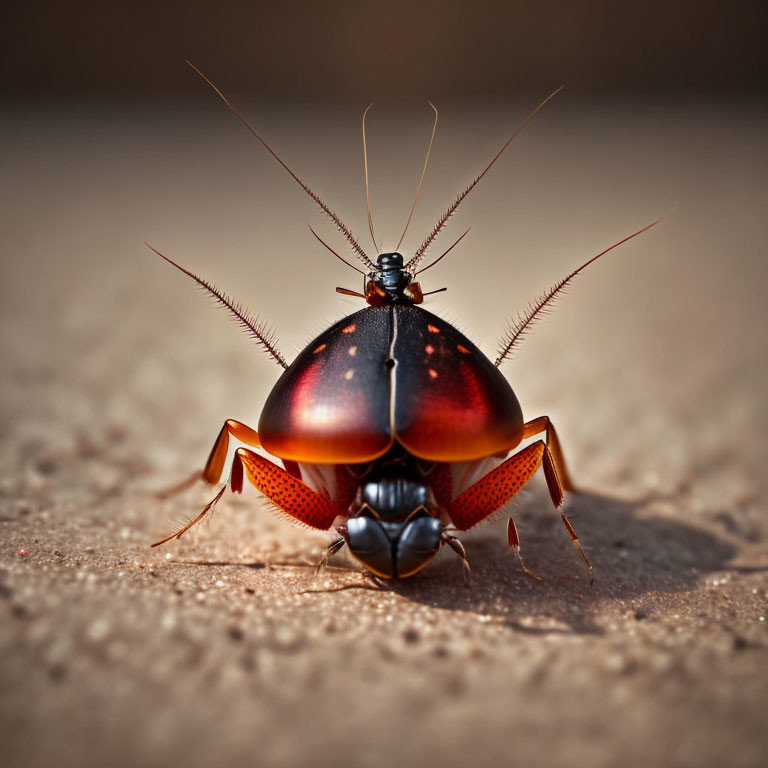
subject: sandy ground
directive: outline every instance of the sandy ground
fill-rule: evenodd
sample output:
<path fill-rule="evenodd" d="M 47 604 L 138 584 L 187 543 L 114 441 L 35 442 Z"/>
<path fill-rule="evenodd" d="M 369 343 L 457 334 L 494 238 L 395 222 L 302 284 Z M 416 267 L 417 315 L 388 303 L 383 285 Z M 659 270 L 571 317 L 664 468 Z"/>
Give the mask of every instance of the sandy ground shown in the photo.
<path fill-rule="evenodd" d="M 540 585 L 522 575 L 506 548 L 503 518 L 465 536 L 473 571 L 471 590 L 462 586 L 460 564 L 448 551 L 415 579 L 379 590 L 341 555 L 318 577 L 312 568 L 328 537 L 292 527 L 269 513 L 255 492 L 225 502 L 213 523 L 162 550 L 147 545 L 199 509 L 212 493 L 203 487 L 161 502 L 152 493 L 201 466 L 224 418 L 236 417 L 253 425 L 279 370 L 177 273 L 145 250 L 144 239 L 226 288 L 276 325 L 289 357 L 326 324 L 360 305 L 333 293 L 335 284 L 357 288 L 357 277 L 318 248 L 304 224 L 308 220 L 341 247 L 307 199 L 214 100 L 188 106 L 21 108 L 7 111 L 0 127 L 3 152 L 0 423 L 0 749 L 4 766 L 341 765 L 750 766 L 765 765 L 768 692 L 768 520 L 766 516 L 766 143 L 768 114 L 740 104 L 676 105 L 576 104 L 565 98 L 537 118 L 463 207 L 450 233 L 473 227 L 467 241 L 424 281 L 450 290 L 430 302 L 492 353 L 505 319 L 572 267 L 675 205 L 677 214 L 592 268 L 505 368 L 528 417 L 551 415 L 584 493 L 569 498 L 568 511 L 596 568 L 593 588 L 537 476 L 517 504 L 516 516 L 529 566 L 547 579 Z M 364 233 L 357 112 L 271 110 L 246 101 L 243 106 L 290 162 L 360 233 Z M 450 199 L 509 134 L 529 105 L 444 110 L 424 195 L 404 249 L 413 249 Z M 369 135 L 375 224 L 390 249 L 399 236 L 417 180 L 430 116 L 422 109 L 392 113 L 380 106 Z"/>

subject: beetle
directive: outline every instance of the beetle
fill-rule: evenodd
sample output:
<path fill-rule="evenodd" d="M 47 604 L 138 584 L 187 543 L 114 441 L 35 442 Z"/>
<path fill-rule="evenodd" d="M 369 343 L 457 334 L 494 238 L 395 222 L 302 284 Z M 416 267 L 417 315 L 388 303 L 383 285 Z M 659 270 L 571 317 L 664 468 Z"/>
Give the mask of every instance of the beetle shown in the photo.
<path fill-rule="evenodd" d="M 246 479 L 294 522 L 336 534 L 320 564 L 344 547 L 371 572 L 381 578 L 405 578 L 422 570 L 446 544 L 461 557 L 465 582 L 471 569 L 458 533 L 472 527 L 504 507 L 541 466 L 551 499 L 592 580 L 593 569 L 562 506 L 565 491 L 575 491 L 554 425 L 547 415 L 525 421 L 519 402 L 499 367 L 573 279 L 598 258 L 658 223 L 662 217 L 591 258 L 530 303 L 503 336 L 494 363 L 458 329 L 421 306 L 426 295 L 416 277 L 449 253 L 468 232 L 425 268 L 418 266 L 450 217 L 532 117 L 561 89 L 548 96 L 525 120 L 486 167 L 452 203 L 408 262 L 398 250 L 411 220 L 427 166 L 437 124 L 436 108 L 427 155 L 407 225 L 394 252 L 379 254 L 374 263 L 339 217 L 288 167 L 203 73 L 190 64 L 245 126 L 334 223 L 366 269 L 360 270 L 325 243 L 310 226 L 313 234 L 332 254 L 363 275 L 363 293 L 339 287 L 338 292 L 365 300 L 366 307 L 342 319 L 320 334 L 289 364 L 278 350 L 273 333 L 226 293 L 158 251 L 150 248 L 212 295 L 283 370 L 264 405 L 257 430 L 231 418 L 224 422 L 201 475 L 211 485 L 225 481 L 212 501 L 194 519 L 152 547 L 180 537 L 210 512 L 228 488 L 240 494 Z M 508 517 L 508 542 L 524 573 L 538 579 L 524 564 L 514 518 Z M 376 244 L 369 202 L 365 121 L 369 106 L 362 118 L 366 200 L 371 237 Z M 231 437 L 239 441 L 228 476 L 224 472 Z M 535 441 L 514 453 L 523 440 L 539 436 Z M 276 462 L 252 449 L 262 449 Z"/>

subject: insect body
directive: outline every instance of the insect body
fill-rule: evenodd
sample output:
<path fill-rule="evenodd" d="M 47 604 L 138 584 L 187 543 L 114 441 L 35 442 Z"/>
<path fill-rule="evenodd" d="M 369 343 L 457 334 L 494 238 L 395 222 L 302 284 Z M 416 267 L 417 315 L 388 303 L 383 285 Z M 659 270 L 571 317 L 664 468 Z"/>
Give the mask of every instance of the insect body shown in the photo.
<path fill-rule="evenodd" d="M 521 338 L 576 274 L 601 255 L 595 256 L 533 302 L 503 338 L 495 365 L 455 327 L 421 307 L 425 295 L 415 277 L 445 256 L 463 237 L 427 267 L 416 268 L 451 214 L 545 101 L 531 114 L 481 174 L 458 197 L 408 263 L 399 252 L 380 254 L 374 264 L 344 224 L 275 154 L 222 96 L 226 104 L 335 223 L 364 265 L 364 292 L 336 289 L 365 300 L 367 307 L 341 320 L 317 337 L 288 365 L 276 347 L 273 336 L 234 301 L 207 282 L 157 252 L 211 293 L 285 370 L 268 397 L 256 431 L 234 419 L 225 422 L 202 474 L 211 485 L 221 481 L 231 436 L 246 446 L 237 448 L 227 482 L 233 491 L 241 493 L 245 478 L 290 518 L 313 528 L 338 532 L 325 557 L 345 547 L 371 572 L 385 578 L 407 577 L 421 570 L 446 543 L 462 558 L 466 576 L 470 567 L 457 532 L 467 530 L 504 506 L 542 465 L 552 502 L 559 509 L 566 490 L 574 490 L 554 427 L 547 416 L 525 421 L 517 398 L 499 368 Z M 211 503 L 195 519 L 157 545 L 178 537 L 204 517 L 225 492 L 226 482 Z M 508 540 L 524 571 L 516 525 L 509 517 Z M 566 515 L 560 515 L 591 576 L 592 568 Z M 541 437 L 515 453 L 523 439 Z M 271 460 L 252 448 L 260 448 L 283 465 Z M 369 207 L 369 227 L 375 241 Z"/>

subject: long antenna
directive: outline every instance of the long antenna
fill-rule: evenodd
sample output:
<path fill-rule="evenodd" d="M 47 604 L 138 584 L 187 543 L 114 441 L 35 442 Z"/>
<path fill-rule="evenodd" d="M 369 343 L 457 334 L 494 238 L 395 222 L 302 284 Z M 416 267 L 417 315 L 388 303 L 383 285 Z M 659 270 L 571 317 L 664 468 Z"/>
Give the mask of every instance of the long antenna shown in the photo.
<path fill-rule="evenodd" d="M 644 227 L 619 241 L 590 259 L 558 282 L 548 291 L 542 294 L 529 304 L 527 309 L 519 316 L 517 321 L 506 331 L 500 342 L 499 354 L 494 363 L 497 367 L 503 362 L 510 357 L 514 348 L 530 331 L 537 320 L 550 309 L 551 303 L 557 300 L 558 296 L 579 273 L 599 258 L 612 250 L 656 225 L 669 215 L 670 211 Z"/>
<path fill-rule="evenodd" d="M 373 107 L 373 102 L 363 111 L 362 122 L 362 133 L 364 156 L 364 165 L 365 187 L 367 213 L 370 232 L 375 249 L 376 247 L 376 243 L 370 207 L 369 194 L 368 167 L 367 154 L 366 131 L 365 122 L 367 113 Z"/>
<path fill-rule="evenodd" d="M 416 252 L 413 258 L 405 265 L 405 269 L 412 269 L 423 257 L 426 251 L 463 200 L 474 188 L 490 169 L 513 140 L 527 124 L 543 107 L 546 103 L 562 90 L 564 86 L 560 86 L 537 106 L 528 116 L 497 153 L 488 165 L 469 185 L 465 190 L 458 195 L 456 199 L 440 218 L 435 226 Z"/>
<path fill-rule="evenodd" d="M 349 229 L 329 207 L 293 172 L 237 111 L 213 82 L 187 59 L 187 64 L 215 91 L 229 109 L 249 131 L 266 149 L 333 222 L 349 243 L 359 258 L 368 266 L 375 269 L 375 265 L 363 250 Z"/>
<path fill-rule="evenodd" d="M 315 231 L 308 222 L 308 227 L 317 240 L 329 251 L 341 261 L 354 270 L 359 273 L 365 275 L 364 272 L 348 262 L 341 256 L 322 239 Z"/>
<path fill-rule="evenodd" d="M 156 254 L 194 280 L 198 285 L 209 293 L 225 308 L 233 315 L 235 319 L 248 334 L 253 339 L 283 368 L 289 367 L 277 347 L 274 333 L 268 328 L 264 322 L 253 316 L 241 305 L 226 294 L 220 291 L 212 284 L 183 267 L 145 242 L 146 246 Z"/>
<path fill-rule="evenodd" d="M 415 274 L 421 274 L 428 269 L 436 264 L 448 254 L 468 233 L 471 230 L 468 228 L 453 244 L 436 259 L 428 265 L 422 269 Z"/>
<path fill-rule="evenodd" d="M 394 251 L 398 251 L 403 240 L 409 225 L 418 200 L 422 183 L 424 179 L 437 126 L 438 120 L 438 111 L 431 101 L 427 101 L 436 114 L 424 164 L 414 200 L 405 227 L 396 247 Z"/>

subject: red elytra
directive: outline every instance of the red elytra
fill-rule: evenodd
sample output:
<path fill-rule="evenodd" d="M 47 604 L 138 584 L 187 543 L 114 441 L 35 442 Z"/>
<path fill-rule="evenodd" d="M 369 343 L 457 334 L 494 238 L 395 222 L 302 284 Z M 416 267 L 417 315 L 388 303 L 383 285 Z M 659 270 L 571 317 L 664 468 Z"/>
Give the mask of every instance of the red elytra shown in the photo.
<path fill-rule="evenodd" d="M 517 134 L 554 94 L 533 111 L 475 180 L 456 199 L 407 263 L 399 252 L 380 254 L 374 263 L 339 218 L 282 161 L 203 74 L 196 70 L 218 93 L 230 109 L 336 225 L 367 270 L 359 270 L 314 234 L 337 258 L 363 275 L 363 294 L 342 287 L 336 291 L 364 299 L 369 306 L 337 322 L 311 342 L 289 366 L 278 350 L 272 333 L 223 292 L 159 252 L 155 252 L 197 282 L 230 311 L 245 330 L 284 370 L 264 405 L 257 431 L 230 418 L 222 428 L 201 477 L 213 485 L 226 479 L 219 492 L 194 520 L 152 546 L 180 537 L 214 508 L 228 486 L 240 493 L 245 478 L 293 520 L 321 530 L 335 529 L 338 534 L 321 562 L 345 546 L 373 575 L 404 578 L 420 571 L 446 543 L 461 557 L 466 581 L 470 566 L 456 532 L 468 529 L 505 505 L 541 465 L 554 507 L 561 506 L 565 490 L 574 490 L 554 427 L 547 416 L 525 422 L 518 400 L 498 367 L 574 277 L 602 255 L 658 223 L 659 219 L 596 255 L 537 298 L 503 336 L 495 363 L 452 325 L 419 306 L 426 295 L 415 277 L 442 259 L 466 234 L 424 269 L 416 267 L 459 204 L 489 170 Z M 517 529 L 511 517 L 508 522 L 508 542 L 525 572 Z M 591 576 L 591 566 L 567 517 L 560 515 Z M 228 474 L 224 471 L 231 436 L 250 448 L 238 447 Z M 513 455 L 523 439 L 544 435 Z M 428 161 L 437 123 L 437 111 L 427 154 Z M 364 174 L 368 201 L 367 155 Z M 416 199 L 428 164 L 425 160 Z M 369 208 L 369 229 L 376 242 Z"/>
<path fill-rule="evenodd" d="M 414 305 L 394 304 L 389 307 L 369 307 L 339 321 L 307 346 L 279 379 L 268 398 L 261 415 L 258 431 L 263 448 L 276 457 L 307 463 L 352 464 L 370 462 L 383 456 L 397 443 L 412 456 L 431 462 L 464 462 L 508 451 L 520 443 L 523 431 L 523 415 L 517 399 L 505 377 L 471 341 L 442 319 Z M 355 333 L 344 333 L 353 324 Z"/>

